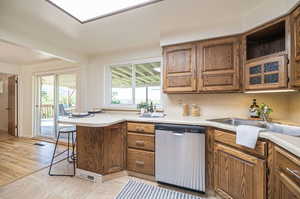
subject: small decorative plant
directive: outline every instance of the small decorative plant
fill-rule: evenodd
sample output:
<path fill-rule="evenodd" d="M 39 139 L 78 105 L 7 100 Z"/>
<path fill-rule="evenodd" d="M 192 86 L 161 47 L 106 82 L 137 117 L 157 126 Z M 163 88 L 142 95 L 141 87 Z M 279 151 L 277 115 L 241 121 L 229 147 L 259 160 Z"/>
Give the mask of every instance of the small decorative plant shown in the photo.
<path fill-rule="evenodd" d="M 267 104 L 263 103 L 261 105 L 260 103 L 258 110 L 260 118 L 264 120 L 268 121 L 270 117 L 270 115 L 273 111 L 274 110 L 270 108 Z"/>
<path fill-rule="evenodd" d="M 141 109 L 147 110 L 149 106 L 147 102 L 142 102 L 138 104 L 137 107 L 139 110 L 143 110 Z"/>

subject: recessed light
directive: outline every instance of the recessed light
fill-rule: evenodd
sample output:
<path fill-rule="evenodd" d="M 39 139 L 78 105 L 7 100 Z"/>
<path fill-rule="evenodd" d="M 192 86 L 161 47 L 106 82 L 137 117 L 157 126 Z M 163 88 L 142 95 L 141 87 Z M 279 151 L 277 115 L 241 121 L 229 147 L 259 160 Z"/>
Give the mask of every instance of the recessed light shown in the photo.
<path fill-rule="evenodd" d="M 65 12 L 69 15 L 77 20 L 81 23 L 85 23 L 101 18 L 113 15 L 133 9 L 145 6 L 154 3 L 158 2 L 163 0 L 45 0 Z"/>

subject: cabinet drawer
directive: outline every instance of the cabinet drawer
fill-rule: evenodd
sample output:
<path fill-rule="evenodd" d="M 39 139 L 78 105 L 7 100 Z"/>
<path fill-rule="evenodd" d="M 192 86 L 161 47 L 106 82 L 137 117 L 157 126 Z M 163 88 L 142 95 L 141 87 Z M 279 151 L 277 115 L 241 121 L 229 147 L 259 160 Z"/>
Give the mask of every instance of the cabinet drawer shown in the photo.
<path fill-rule="evenodd" d="M 155 148 L 154 143 L 154 135 L 141 134 L 135 133 L 128 133 L 127 139 L 128 147 L 130 147 L 134 148 L 147 150 L 154 151 Z"/>
<path fill-rule="evenodd" d="M 246 152 L 249 152 L 253 154 L 265 157 L 267 156 L 267 142 L 261 141 L 257 141 L 256 147 L 257 148 L 253 149 L 236 144 L 236 135 L 231 133 L 225 132 L 219 130 L 215 130 L 214 138 L 215 136 L 215 141 L 229 145 L 242 150 Z"/>
<path fill-rule="evenodd" d="M 297 158 L 284 150 L 280 148 L 275 146 L 275 158 L 276 164 L 275 162 L 276 169 L 280 171 L 281 172 L 285 172 L 288 177 L 299 185 L 299 191 L 300 189 L 300 159 L 298 158 Z"/>
<path fill-rule="evenodd" d="M 129 122 L 127 125 L 127 130 L 130 131 L 134 132 L 149 133 L 153 133 L 154 135 L 154 126 L 153 124 L 139 123 L 133 123 Z"/>
<path fill-rule="evenodd" d="M 154 152 L 150 152 L 139 150 L 132 149 L 128 149 L 127 160 L 127 169 L 130 171 L 132 171 L 148 175 L 150 175 L 154 176 Z"/>

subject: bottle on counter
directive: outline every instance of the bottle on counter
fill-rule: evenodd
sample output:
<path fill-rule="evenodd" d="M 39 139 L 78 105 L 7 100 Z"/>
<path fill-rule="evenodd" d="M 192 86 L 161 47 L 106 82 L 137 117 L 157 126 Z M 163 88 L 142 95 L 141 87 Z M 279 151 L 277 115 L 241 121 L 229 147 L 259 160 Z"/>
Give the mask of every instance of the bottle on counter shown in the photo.
<path fill-rule="evenodd" d="M 252 104 L 249 108 L 249 114 L 250 118 L 260 118 L 259 111 L 259 107 L 256 102 L 256 99 L 253 99 L 253 103 Z"/>

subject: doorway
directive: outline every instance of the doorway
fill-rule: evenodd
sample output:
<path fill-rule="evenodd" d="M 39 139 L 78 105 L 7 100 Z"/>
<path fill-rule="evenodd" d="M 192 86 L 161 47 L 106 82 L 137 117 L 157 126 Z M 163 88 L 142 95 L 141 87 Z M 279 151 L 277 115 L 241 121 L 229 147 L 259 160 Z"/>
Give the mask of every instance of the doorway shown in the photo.
<path fill-rule="evenodd" d="M 72 73 L 50 74 L 45 75 L 41 75 L 37 76 L 37 100 L 36 109 L 37 107 L 36 116 L 36 131 L 37 136 L 51 138 L 56 138 L 59 130 L 63 125 L 57 122 L 60 117 L 66 117 L 76 110 L 77 106 L 77 73 Z"/>
<path fill-rule="evenodd" d="M 0 139 L 5 139 L 11 136 L 18 136 L 18 102 L 18 83 L 17 76 L 12 74 L 0 73 L 0 118 L 1 116 L 0 125 Z"/>

